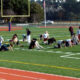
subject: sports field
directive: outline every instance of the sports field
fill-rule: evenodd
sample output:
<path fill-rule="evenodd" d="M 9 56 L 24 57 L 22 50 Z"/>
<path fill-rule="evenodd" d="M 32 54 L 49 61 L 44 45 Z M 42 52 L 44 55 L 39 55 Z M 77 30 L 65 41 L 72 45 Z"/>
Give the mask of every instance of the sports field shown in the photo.
<path fill-rule="evenodd" d="M 22 47 L 18 46 L 14 46 L 14 50 L 12 51 L 4 52 L 0 52 L 0 67 L 4 67 L 16 69 L 32 71 L 45 73 L 59 75 L 67 76 L 72 77 L 80 78 L 80 45 L 75 46 L 71 47 L 64 48 L 58 49 L 53 49 L 53 48 L 55 44 L 49 45 L 45 45 L 41 42 L 43 41 L 38 40 L 40 44 L 45 48 L 40 50 L 34 49 L 30 50 L 29 51 L 27 42 L 20 42 L 21 45 L 25 45 Z M 39 39 L 39 35 L 44 33 L 47 29 L 48 33 L 49 31 L 50 37 L 55 37 L 57 41 L 58 40 L 60 40 L 64 39 L 62 40 L 68 39 L 70 38 L 70 34 L 69 33 L 68 28 L 45 28 L 33 27 L 29 27 L 29 28 L 31 31 L 32 32 L 31 35 L 32 38 L 36 38 Z M 22 34 L 26 34 L 26 25 L 24 29 L 23 27 L 23 30 L 14 31 L 8 32 L 9 31 L 4 31 L 0 32 L 0 36 L 1 34 L 4 38 L 6 43 L 7 41 L 8 43 L 8 40 L 12 38 L 12 35 L 16 33 L 17 35 L 18 33 L 18 37 L 20 41 L 22 38 Z M 75 33 L 77 29 L 78 28 L 74 28 Z"/>

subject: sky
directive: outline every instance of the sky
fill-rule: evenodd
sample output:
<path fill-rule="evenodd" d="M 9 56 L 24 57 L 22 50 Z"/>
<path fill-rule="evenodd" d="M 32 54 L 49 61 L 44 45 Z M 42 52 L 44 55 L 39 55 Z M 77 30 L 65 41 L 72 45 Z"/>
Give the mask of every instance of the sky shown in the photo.
<path fill-rule="evenodd" d="M 76 0 L 79 2 L 80 0 Z"/>

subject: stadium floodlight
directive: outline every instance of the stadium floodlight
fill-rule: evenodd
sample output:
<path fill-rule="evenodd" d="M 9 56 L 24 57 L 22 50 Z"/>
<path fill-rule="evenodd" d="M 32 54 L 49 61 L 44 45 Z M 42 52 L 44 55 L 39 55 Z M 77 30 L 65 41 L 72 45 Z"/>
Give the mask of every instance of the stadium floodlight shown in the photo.
<path fill-rule="evenodd" d="M 5 6 L 4 1 L 7 1 L 5 0 L 1 0 L 1 17 L 29 17 L 30 15 L 30 1 L 28 0 L 26 0 L 27 6 L 26 4 L 27 9 L 27 13 L 25 14 L 4 14 L 5 9 L 4 11 L 4 4 Z M 10 2 L 11 0 L 8 1 Z M 21 0 L 21 1 L 22 1 L 23 0 Z M 6 5 L 6 7 L 7 7 L 7 6 Z M 10 9 L 9 8 L 9 10 L 10 10 Z"/>

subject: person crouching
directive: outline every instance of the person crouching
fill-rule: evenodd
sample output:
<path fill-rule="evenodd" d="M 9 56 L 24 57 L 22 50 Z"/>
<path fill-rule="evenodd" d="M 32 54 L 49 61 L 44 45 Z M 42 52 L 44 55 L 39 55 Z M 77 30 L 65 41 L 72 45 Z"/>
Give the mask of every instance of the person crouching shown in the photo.
<path fill-rule="evenodd" d="M 43 34 L 44 44 L 48 44 L 47 43 L 49 36 L 48 31 L 47 31 Z"/>
<path fill-rule="evenodd" d="M 49 38 L 48 41 L 48 45 L 52 44 L 52 43 L 56 42 L 56 40 L 53 36 L 53 38 Z"/>
<path fill-rule="evenodd" d="M 30 46 L 29 44 L 29 49 L 35 49 L 33 48 L 39 49 L 44 48 L 38 43 L 40 42 L 36 41 L 38 40 L 33 38 L 31 41 Z"/>

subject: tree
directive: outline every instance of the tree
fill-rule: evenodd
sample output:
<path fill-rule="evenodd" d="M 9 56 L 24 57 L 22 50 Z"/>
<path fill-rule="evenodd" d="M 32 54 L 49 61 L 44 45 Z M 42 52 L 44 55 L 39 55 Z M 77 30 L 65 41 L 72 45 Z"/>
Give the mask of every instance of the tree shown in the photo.
<path fill-rule="evenodd" d="M 80 5 L 80 2 L 78 2 L 75 0 L 66 0 L 66 3 L 63 4 L 63 7 L 65 11 L 65 14 L 66 18 L 64 19 L 69 20 L 77 20 L 80 14 L 80 7 L 79 9 Z"/>
<path fill-rule="evenodd" d="M 43 9 L 40 4 L 36 3 L 37 2 L 32 2 L 31 5 L 30 10 L 30 14 L 31 12 L 30 18 L 27 19 L 31 22 L 41 22 L 39 21 L 43 20 L 44 16 L 43 12 L 44 14 Z"/>
<path fill-rule="evenodd" d="M 27 5 L 28 1 L 29 0 L 22 0 L 24 1 L 20 0 L 5 0 L 3 1 L 4 7 L 3 6 L 4 10 L 8 10 L 6 9 L 10 10 L 9 9 L 11 10 L 18 15 L 23 15 L 28 14 L 28 5 L 27 7 L 28 3 Z"/>

